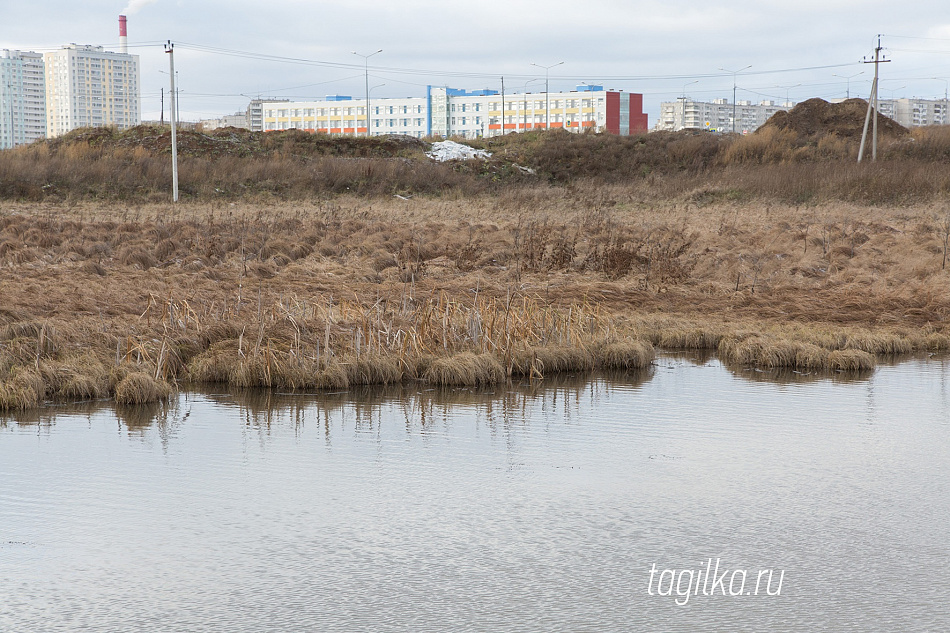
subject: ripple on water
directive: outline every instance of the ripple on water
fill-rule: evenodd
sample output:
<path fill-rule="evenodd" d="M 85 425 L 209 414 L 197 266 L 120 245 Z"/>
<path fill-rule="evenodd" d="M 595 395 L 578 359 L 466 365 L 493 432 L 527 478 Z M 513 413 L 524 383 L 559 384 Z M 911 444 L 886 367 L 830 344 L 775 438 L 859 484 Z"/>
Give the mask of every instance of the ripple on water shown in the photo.
<path fill-rule="evenodd" d="M 0 582 L 5 589 L 0 630 L 379 631 L 443 631 L 768 630 L 772 631 L 905 630 L 909 621 L 921 630 L 940 630 L 950 623 L 948 554 L 950 389 L 947 361 L 941 359 L 886 365 L 854 381 L 730 370 L 713 360 L 663 356 L 652 371 L 638 376 L 567 377 L 546 383 L 488 390 L 395 387 L 310 396 L 255 392 L 182 393 L 172 404 L 131 414 L 101 404 L 32 413 L 0 424 Z M 786 570 L 781 596 L 693 596 L 685 607 L 647 592 L 650 567 L 699 570 L 711 558 L 729 568 Z"/>

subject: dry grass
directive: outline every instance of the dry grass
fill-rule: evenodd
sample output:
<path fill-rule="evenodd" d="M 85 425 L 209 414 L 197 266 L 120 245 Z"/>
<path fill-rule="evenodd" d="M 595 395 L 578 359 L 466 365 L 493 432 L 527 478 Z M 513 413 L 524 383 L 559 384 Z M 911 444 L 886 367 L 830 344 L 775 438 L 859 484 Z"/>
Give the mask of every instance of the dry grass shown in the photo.
<path fill-rule="evenodd" d="M 831 352 L 828 357 L 828 369 L 838 371 L 863 371 L 873 369 L 875 365 L 874 358 L 868 353 L 860 350 L 850 349 Z"/>
<path fill-rule="evenodd" d="M 652 345 L 645 341 L 626 341 L 617 343 L 612 343 L 604 345 L 600 352 L 600 365 L 606 369 L 630 370 L 643 369 L 649 366 L 655 358 L 655 351 Z"/>
<path fill-rule="evenodd" d="M 505 369 L 499 361 L 493 354 L 487 353 L 476 354 L 471 352 L 464 352 L 447 357 L 434 359 L 423 374 L 423 380 L 429 383 L 442 386 L 465 385 L 488 385 L 503 382 L 506 376 Z"/>
<path fill-rule="evenodd" d="M 770 126 L 748 136 L 738 137 L 689 132 L 661 133 L 624 137 L 607 134 L 575 134 L 559 131 L 519 134 L 471 142 L 496 153 L 492 160 L 437 164 L 424 156 L 424 143 L 410 138 L 330 138 L 294 130 L 274 133 L 254 133 L 230 129 L 207 134 L 183 132 L 180 141 L 179 181 L 182 199 L 208 203 L 287 200 L 308 201 L 353 194 L 369 198 L 428 195 L 448 200 L 487 194 L 501 196 L 544 185 L 571 186 L 635 184 L 641 196 L 657 203 L 694 194 L 698 201 L 758 200 L 796 204 L 833 201 L 878 204 L 934 201 L 950 191 L 950 133 L 939 127 L 916 129 L 911 139 L 889 138 L 881 143 L 881 162 L 856 164 L 857 138 L 830 133 L 816 140 Z M 98 201 L 141 203 L 166 201 L 171 184 L 168 130 L 142 126 L 122 132 L 102 128 L 79 130 L 61 138 L 0 152 L 0 199 L 67 202 Z M 17 249 L 16 257 L 26 261 L 39 255 L 36 248 Z M 128 259 L 142 254 L 129 252 Z"/>
<path fill-rule="evenodd" d="M 167 382 L 157 379 L 145 372 L 137 371 L 126 374 L 115 386 L 115 399 L 118 404 L 129 405 L 156 402 L 168 398 L 174 389 Z"/>
<path fill-rule="evenodd" d="M 649 363 L 643 342 L 665 349 L 719 350 L 729 363 L 822 370 L 850 367 L 837 352 L 860 351 L 873 357 L 950 349 L 950 276 L 942 261 L 948 204 L 884 207 L 843 204 L 804 206 L 713 200 L 699 193 L 653 205 L 635 183 L 628 186 L 519 189 L 492 196 L 452 199 L 373 200 L 347 196 L 318 204 L 134 206 L 3 205 L 0 215 L 0 408 L 22 408 L 47 400 L 117 397 L 118 382 L 131 373 L 144 373 L 157 383 L 217 381 L 234 385 L 313 389 L 425 379 L 484 382 L 496 376 L 537 378 L 604 367 L 633 367 Z M 439 360 L 493 358 L 503 371 L 467 368 L 454 371 Z"/>

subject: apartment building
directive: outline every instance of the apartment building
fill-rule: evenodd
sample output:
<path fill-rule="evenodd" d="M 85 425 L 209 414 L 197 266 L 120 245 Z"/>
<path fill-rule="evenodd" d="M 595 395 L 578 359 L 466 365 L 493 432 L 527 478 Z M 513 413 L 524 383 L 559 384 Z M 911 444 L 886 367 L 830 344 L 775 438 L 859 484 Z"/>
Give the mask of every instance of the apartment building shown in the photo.
<path fill-rule="evenodd" d="M 44 68 L 43 54 L 3 49 L 0 53 L 0 150 L 30 143 L 46 136 Z"/>
<path fill-rule="evenodd" d="M 902 98 L 898 99 L 879 99 L 878 108 L 880 113 L 893 119 L 900 124 L 906 127 L 917 127 L 929 125 L 945 125 L 950 124 L 950 114 L 947 100 L 943 99 L 934 100 L 911 98 Z"/>
<path fill-rule="evenodd" d="M 339 135 L 376 135 L 397 134 L 418 137 L 433 136 L 475 138 L 548 127 L 578 132 L 590 129 L 625 135 L 647 131 L 647 115 L 642 112 L 642 94 L 605 90 L 600 86 L 581 86 L 576 91 L 553 93 L 502 94 L 493 90 L 465 90 L 429 86 L 424 97 L 370 99 L 370 111 L 367 117 L 365 99 L 355 99 L 349 96 L 333 95 L 319 101 L 297 102 L 264 101 L 261 105 L 263 130 L 301 129 L 311 132 Z"/>
<path fill-rule="evenodd" d="M 225 115 L 221 117 L 213 119 L 207 119 L 198 121 L 197 125 L 204 131 L 209 131 L 228 127 L 232 127 L 242 129 L 250 129 L 248 118 L 248 112 L 239 112 L 229 115 Z"/>
<path fill-rule="evenodd" d="M 756 104 L 749 101 L 737 101 L 735 105 L 731 104 L 728 99 L 717 99 L 710 102 L 696 101 L 685 97 L 673 102 L 661 102 L 661 113 L 655 129 L 665 131 L 676 131 L 684 129 L 693 129 L 721 133 L 730 133 L 734 130 L 738 133 L 745 134 L 753 132 L 777 112 L 788 110 L 794 105 L 790 102 L 781 104 L 771 101 L 762 101 Z M 735 125 L 733 128 L 733 117 L 735 117 Z"/>
<path fill-rule="evenodd" d="M 46 133 L 51 138 L 77 128 L 111 125 L 123 130 L 141 123 L 139 56 L 106 51 L 100 46 L 70 44 L 56 51 L 44 54 L 46 85 Z"/>
<path fill-rule="evenodd" d="M 264 131 L 264 109 L 263 107 L 265 103 L 289 103 L 290 99 L 274 98 L 263 98 L 259 97 L 251 100 L 246 110 L 246 115 L 248 128 L 252 131 Z"/>

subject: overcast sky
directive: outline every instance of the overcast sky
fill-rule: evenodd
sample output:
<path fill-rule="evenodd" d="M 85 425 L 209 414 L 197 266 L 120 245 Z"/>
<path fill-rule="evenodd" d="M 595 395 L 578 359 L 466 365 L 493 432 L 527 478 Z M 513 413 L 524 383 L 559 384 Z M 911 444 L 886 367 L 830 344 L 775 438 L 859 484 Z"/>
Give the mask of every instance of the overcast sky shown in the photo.
<path fill-rule="evenodd" d="M 835 76 L 858 75 L 849 82 L 852 95 L 867 97 L 874 66 L 860 64 L 861 57 L 872 57 L 877 34 L 882 32 L 885 55 L 895 61 L 882 66 L 881 98 L 905 96 L 943 97 L 950 74 L 950 8 L 945 0 L 919 0 L 912 3 L 877 0 L 726 0 L 704 3 L 682 0 L 627 1 L 501 0 L 459 2 L 427 0 L 328 2 L 309 0 L 132 0 L 132 4 L 99 0 L 0 0 L 0 47 L 43 52 L 68 43 L 93 44 L 118 50 L 117 15 L 128 13 L 130 51 L 141 56 L 143 119 L 158 119 L 161 88 L 168 86 L 168 58 L 161 43 L 174 41 L 183 120 L 208 118 L 245 109 L 250 95 L 317 99 L 329 94 L 364 95 L 363 59 L 352 54 L 384 50 L 370 59 L 370 84 L 373 97 L 424 96 L 427 83 L 469 89 L 498 88 L 503 74 L 507 92 L 523 92 L 528 81 L 528 91 L 543 92 L 544 71 L 531 65 L 564 63 L 550 70 L 551 91 L 564 90 L 586 82 L 643 94 L 652 127 L 662 101 L 671 101 L 684 92 L 697 99 L 732 98 L 733 75 L 718 69 L 736 70 L 752 66 L 736 76 L 739 100 L 830 98 L 846 96 L 847 80 Z"/>

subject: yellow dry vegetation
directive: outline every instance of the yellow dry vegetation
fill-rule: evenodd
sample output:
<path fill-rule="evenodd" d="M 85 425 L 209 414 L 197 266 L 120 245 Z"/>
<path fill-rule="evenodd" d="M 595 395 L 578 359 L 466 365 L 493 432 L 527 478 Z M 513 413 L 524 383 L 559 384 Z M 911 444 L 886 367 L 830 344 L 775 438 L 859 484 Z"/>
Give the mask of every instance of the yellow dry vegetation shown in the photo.
<path fill-rule="evenodd" d="M 635 371 L 651 364 L 655 348 L 716 350 L 727 363 L 819 371 L 861 371 L 873 366 L 876 357 L 950 348 L 950 279 L 945 260 L 950 233 L 950 204 L 939 201 L 911 205 L 871 206 L 840 202 L 806 205 L 733 199 L 726 189 L 701 189 L 659 203 L 644 197 L 641 184 L 522 187 L 487 196 L 396 198 L 337 197 L 317 202 L 125 205 L 3 203 L 0 218 L 0 409 L 32 407 L 45 401 L 111 397 L 126 403 L 162 399 L 183 381 L 214 381 L 240 386 L 316 389 L 425 380 L 439 385 L 478 384 L 602 368 Z"/>

